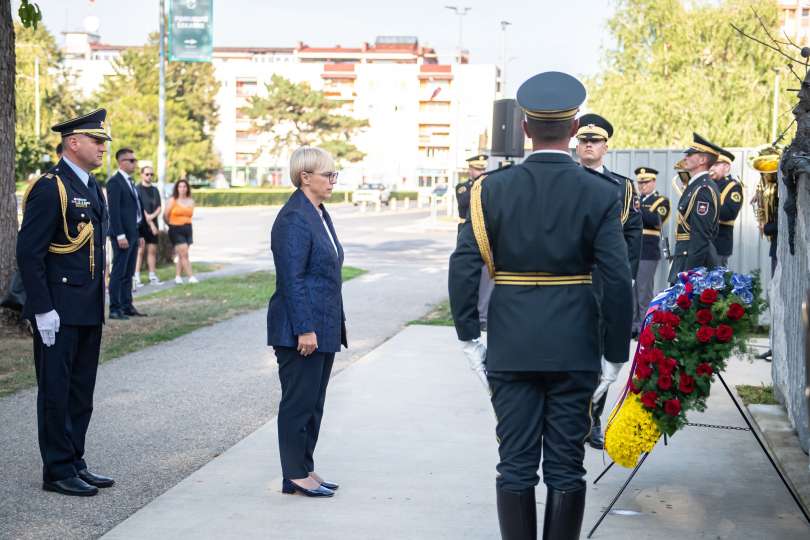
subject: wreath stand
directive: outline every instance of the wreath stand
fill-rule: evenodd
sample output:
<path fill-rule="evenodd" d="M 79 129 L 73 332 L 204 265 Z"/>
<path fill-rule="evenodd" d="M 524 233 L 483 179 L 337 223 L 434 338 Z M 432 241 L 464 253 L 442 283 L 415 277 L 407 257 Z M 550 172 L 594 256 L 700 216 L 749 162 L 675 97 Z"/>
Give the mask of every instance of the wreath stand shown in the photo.
<path fill-rule="evenodd" d="M 687 423 L 688 426 L 716 429 L 724 429 L 746 431 L 751 433 L 759 445 L 805 518 L 810 525 L 810 514 L 803 504 L 791 482 L 783 473 L 746 414 L 720 373 L 717 373 L 718 377 L 730 398 L 748 427 L 742 427 L 706 424 L 697 424 Z M 649 451 L 641 454 L 641 457 L 627 479 L 606 508 L 586 537 L 590 539 L 626 489 L 649 455 Z M 594 481 L 594 485 L 616 464 L 612 461 L 599 475 Z M 664 434 L 664 444 L 667 445 L 667 436 Z"/>

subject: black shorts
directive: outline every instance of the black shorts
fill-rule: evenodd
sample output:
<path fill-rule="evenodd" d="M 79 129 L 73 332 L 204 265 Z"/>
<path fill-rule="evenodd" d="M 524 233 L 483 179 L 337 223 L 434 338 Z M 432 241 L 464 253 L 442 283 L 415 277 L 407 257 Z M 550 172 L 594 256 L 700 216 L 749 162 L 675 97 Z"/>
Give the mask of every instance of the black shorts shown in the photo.
<path fill-rule="evenodd" d="M 193 242 L 192 224 L 186 224 L 177 226 L 169 225 L 169 237 L 173 246 L 180 244 L 186 244 L 191 245 Z"/>
<path fill-rule="evenodd" d="M 140 238 L 143 238 L 146 244 L 158 244 L 158 239 L 157 235 L 153 234 L 148 224 L 143 220 L 139 226 L 139 234 Z"/>

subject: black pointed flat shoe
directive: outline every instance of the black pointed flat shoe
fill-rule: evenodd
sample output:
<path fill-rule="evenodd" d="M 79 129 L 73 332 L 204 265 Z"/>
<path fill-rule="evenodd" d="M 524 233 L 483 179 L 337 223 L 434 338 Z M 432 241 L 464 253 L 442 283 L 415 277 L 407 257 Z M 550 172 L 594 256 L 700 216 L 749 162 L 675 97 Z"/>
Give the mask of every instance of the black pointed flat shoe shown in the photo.
<path fill-rule="evenodd" d="M 330 497 L 334 496 L 334 491 L 322 485 L 313 490 L 307 489 L 285 478 L 282 484 L 282 493 L 289 494 L 293 494 L 297 492 L 309 497 Z"/>
<path fill-rule="evenodd" d="M 333 491 L 337 490 L 339 488 L 339 484 L 334 483 L 326 481 L 321 481 L 320 483 L 322 487 L 329 489 Z"/>
<path fill-rule="evenodd" d="M 112 487 L 116 482 L 111 478 L 92 473 L 86 469 L 78 470 L 78 477 L 86 483 L 97 488 L 105 488 Z"/>

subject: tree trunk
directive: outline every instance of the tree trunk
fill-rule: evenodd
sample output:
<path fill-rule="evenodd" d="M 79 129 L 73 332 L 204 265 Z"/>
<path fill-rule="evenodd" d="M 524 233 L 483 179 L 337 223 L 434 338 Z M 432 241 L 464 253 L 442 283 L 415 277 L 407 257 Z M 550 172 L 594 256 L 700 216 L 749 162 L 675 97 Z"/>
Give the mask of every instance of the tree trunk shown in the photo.
<path fill-rule="evenodd" d="M 10 284 L 11 278 L 16 270 L 15 250 L 18 226 L 15 174 L 15 122 L 16 118 L 15 101 L 15 42 L 11 4 L 10 0 L 0 0 L 0 299 L 4 296 Z"/>

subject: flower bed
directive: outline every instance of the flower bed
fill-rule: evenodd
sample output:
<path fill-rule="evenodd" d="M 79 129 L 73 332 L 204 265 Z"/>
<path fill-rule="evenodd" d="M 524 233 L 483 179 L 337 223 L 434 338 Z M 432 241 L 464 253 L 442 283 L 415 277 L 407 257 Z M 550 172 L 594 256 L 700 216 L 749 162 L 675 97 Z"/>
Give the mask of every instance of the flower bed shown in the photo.
<path fill-rule="evenodd" d="M 647 313 L 626 387 L 608 422 L 605 446 L 607 452 L 616 463 L 626 467 L 634 467 L 641 453 L 650 451 L 662 433 L 671 436 L 687 422 L 686 412 L 694 410 L 703 412 L 715 374 L 725 370 L 727 360 L 733 353 L 745 350 L 746 338 L 753 328 L 763 307 L 758 276 L 735 274 L 721 267 L 710 271 L 700 268 L 679 274 L 679 283 L 665 290 L 654 299 Z"/>

